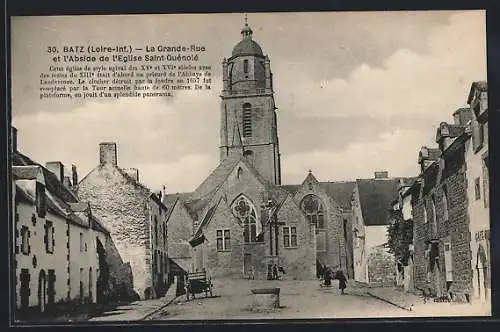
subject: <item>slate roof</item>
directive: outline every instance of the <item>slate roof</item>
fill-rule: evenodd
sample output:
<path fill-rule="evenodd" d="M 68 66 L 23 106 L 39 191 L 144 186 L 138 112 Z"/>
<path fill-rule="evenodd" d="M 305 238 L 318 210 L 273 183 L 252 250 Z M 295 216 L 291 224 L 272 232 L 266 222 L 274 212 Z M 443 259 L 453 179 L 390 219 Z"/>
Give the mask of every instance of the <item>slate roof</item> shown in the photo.
<path fill-rule="evenodd" d="M 234 57 L 242 55 L 252 55 L 263 56 L 263 52 L 259 44 L 253 40 L 251 39 L 244 39 L 234 46 L 232 53 L 232 57 Z"/>
<path fill-rule="evenodd" d="M 352 181 L 353 182 L 321 182 L 320 185 L 331 198 L 336 202 L 345 210 L 350 210 L 352 207 L 352 197 L 353 193 L 356 183 Z"/>
<path fill-rule="evenodd" d="M 359 194 L 361 210 L 363 216 L 364 224 L 368 226 L 386 225 L 390 222 L 389 208 L 391 203 L 398 194 L 399 183 L 399 179 L 392 178 L 390 179 L 358 179 L 356 182 Z"/>
<path fill-rule="evenodd" d="M 28 165 L 41 167 L 43 174 L 45 178 L 45 185 L 48 190 L 52 192 L 57 196 L 62 198 L 65 202 L 77 202 L 78 200 L 74 193 L 68 188 L 61 183 L 58 179 L 56 175 L 47 169 L 42 165 L 36 162 L 24 155 L 18 152 L 16 152 L 13 157 L 12 164 L 14 166 L 28 166 Z M 17 167 L 13 167 L 14 170 Z"/>
<path fill-rule="evenodd" d="M 31 166 L 26 166 L 12 167 L 12 173 L 14 177 L 14 179 L 27 180 L 32 180 L 36 179 L 40 171 L 40 167 L 37 165 L 29 165 Z"/>
<path fill-rule="evenodd" d="M 29 192 L 25 186 L 21 185 L 20 181 L 16 181 L 16 198 L 25 200 L 27 202 L 33 204 L 35 204 L 35 200 L 34 198 Z"/>
<path fill-rule="evenodd" d="M 419 154 L 419 159 L 418 157 L 419 164 L 423 159 L 428 160 L 438 160 L 441 155 L 441 150 L 438 148 L 431 148 L 424 146 L 423 146 L 420 151 Z"/>
<path fill-rule="evenodd" d="M 83 226 L 88 227 L 88 223 L 76 214 L 88 210 L 88 203 L 78 201 L 77 197 L 70 189 L 65 186 L 58 180 L 57 176 L 40 164 L 34 161 L 16 150 L 13 156 L 12 163 L 12 172 L 14 179 L 25 179 L 32 180 L 36 179 L 36 175 L 41 169 L 44 177 L 47 196 L 47 207 L 54 213 L 60 216 L 68 219 L 73 223 Z M 33 203 L 35 198 L 30 195 L 22 186 L 16 185 L 16 189 L 20 190 L 19 195 Z M 94 220 L 94 229 L 100 230 L 109 235 L 109 232 L 102 224 L 99 220 L 91 216 Z"/>
<path fill-rule="evenodd" d="M 192 199 L 201 198 L 205 196 L 211 196 L 225 181 L 238 162 L 241 160 L 243 156 L 235 153 L 230 155 L 222 161 L 219 164 L 208 176 L 195 190 L 192 194 Z"/>
<path fill-rule="evenodd" d="M 336 202 L 345 210 L 350 210 L 352 206 L 351 199 L 352 201 L 352 195 L 356 184 L 354 181 L 348 182 L 319 182 L 321 188 Z M 302 185 L 299 184 L 295 185 L 281 185 L 280 187 L 284 189 L 293 195 Z"/>

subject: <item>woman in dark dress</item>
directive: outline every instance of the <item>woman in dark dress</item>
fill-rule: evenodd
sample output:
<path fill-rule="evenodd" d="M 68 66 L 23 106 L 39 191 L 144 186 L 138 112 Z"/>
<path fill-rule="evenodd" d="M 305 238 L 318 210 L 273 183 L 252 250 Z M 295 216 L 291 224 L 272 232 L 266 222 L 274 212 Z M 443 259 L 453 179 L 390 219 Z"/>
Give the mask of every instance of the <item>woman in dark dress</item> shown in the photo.
<path fill-rule="evenodd" d="M 331 286 L 331 278 L 332 280 L 331 272 L 329 268 L 325 268 L 324 273 L 324 285 L 327 286 Z"/>
<path fill-rule="evenodd" d="M 344 274 L 343 271 L 339 270 L 337 273 L 337 278 L 339 281 L 339 289 L 341 290 L 341 294 L 344 295 L 344 290 L 347 286 L 347 279 Z"/>

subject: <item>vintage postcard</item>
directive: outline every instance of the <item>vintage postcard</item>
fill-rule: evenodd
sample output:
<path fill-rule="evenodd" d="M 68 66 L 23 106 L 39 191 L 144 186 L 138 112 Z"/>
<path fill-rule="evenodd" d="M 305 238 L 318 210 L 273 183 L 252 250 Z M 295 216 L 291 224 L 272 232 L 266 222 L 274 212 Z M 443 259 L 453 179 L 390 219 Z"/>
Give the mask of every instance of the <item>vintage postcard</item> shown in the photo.
<path fill-rule="evenodd" d="M 147 321 L 421 317 L 491 315 L 491 267 L 489 222 L 488 101 L 485 11 L 324 12 L 15 17 L 11 18 L 12 111 L 11 143 L 12 183 L 11 310 L 16 324 L 46 323 Z"/>

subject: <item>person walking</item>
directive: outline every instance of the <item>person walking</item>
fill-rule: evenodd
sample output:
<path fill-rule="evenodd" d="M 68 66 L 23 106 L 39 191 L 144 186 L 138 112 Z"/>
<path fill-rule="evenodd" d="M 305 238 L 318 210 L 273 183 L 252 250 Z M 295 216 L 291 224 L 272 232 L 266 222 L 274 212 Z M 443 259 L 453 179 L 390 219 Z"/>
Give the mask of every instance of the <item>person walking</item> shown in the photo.
<path fill-rule="evenodd" d="M 273 280 L 277 280 L 279 279 L 278 276 L 278 268 L 276 264 L 274 264 L 273 269 Z"/>
<path fill-rule="evenodd" d="M 324 285 L 327 287 L 331 286 L 331 281 L 332 277 L 331 272 L 329 268 L 325 268 L 324 273 Z"/>
<path fill-rule="evenodd" d="M 339 289 L 341 290 L 341 294 L 344 295 L 345 295 L 344 290 L 346 289 L 347 285 L 347 279 L 342 270 L 339 270 L 337 274 L 337 278 L 339 281 Z"/>

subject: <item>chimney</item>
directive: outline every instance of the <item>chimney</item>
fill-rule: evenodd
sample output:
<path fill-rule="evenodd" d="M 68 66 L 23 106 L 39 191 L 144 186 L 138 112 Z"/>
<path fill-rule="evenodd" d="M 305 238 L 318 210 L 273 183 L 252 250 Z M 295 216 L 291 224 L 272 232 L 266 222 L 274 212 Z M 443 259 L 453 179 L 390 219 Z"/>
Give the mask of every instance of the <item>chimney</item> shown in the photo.
<path fill-rule="evenodd" d="M 16 152 L 17 152 L 17 129 L 13 126 L 11 126 L 11 152 L 12 154 Z"/>
<path fill-rule="evenodd" d="M 72 165 L 72 182 L 73 186 L 79 185 L 78 184 L 78 180 L 77 169 L 75 165 Z"/>
<path fill-rule="evenodd" d="M 452 142 L 452 139 L 450 133 L 450 129 L 449 125 L 445 122 L 442 122 L 437 130 L 436 137 L 436 143 L 438 143 L 439 147 L 442 152 L 446 150 Z"/>
<path fill-rule="evenodd" d="M 64 186 L 68 188 L 71 188 L 71 181 L 69 176 L 64 176 L 63 183 Z"/>
<path fill-rule="evenodd" d="M 388 177 L 388 171 L 377 171 L 375 172 L 374 173 L 374 178 L 377 179 L 387 179 Z"/>
<path fill-rule="evenodd" d="M 127 168 L 129 169 L 124 169 L 127 175 L 134 179 L 137 182 L 139 182 L 139 172 L 137 168 Z"/>
<path fill-rule="evenodd" d="M 453 113 L 454 123 L 454 124 L 459 125 L 466 125 L 471 119 L 472 121 L 472 112 L 470 108 L 460 108 Z"/>
<path fill-rule="evenodd" d="M 112 142 L 103 142 L 99 144 L 100 152 L 100 165 L 102 166 L 106 164 L 112 164 L 113 166 L 117 166 L 117 152 L 116 143 Z"/>
<path fill-rule="evenodd" d="M 59 181 L 62 183 L 64 178 L 64 165 L 59 161 L 52 161 L 46 163 L 46 168 L 50 171 L 55 174 Z"/>

